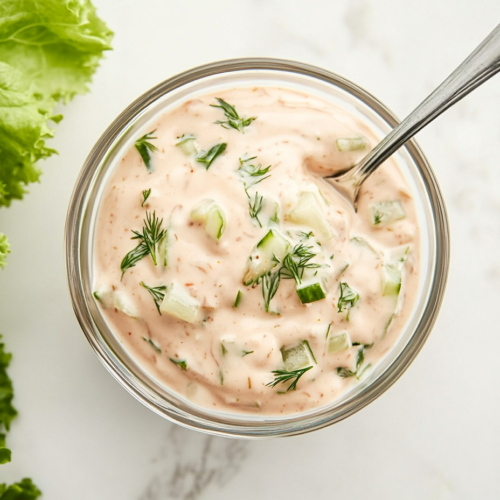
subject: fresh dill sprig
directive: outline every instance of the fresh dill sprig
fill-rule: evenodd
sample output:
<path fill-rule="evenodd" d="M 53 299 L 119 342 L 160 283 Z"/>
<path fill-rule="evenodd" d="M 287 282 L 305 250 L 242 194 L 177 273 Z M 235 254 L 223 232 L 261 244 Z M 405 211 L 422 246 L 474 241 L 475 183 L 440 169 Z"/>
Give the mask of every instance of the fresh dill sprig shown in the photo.
<path fill-rule="evenodd" d="M 220 143 L 217 144 L 207 151 L 201 150 L 195 157 L 196 161 L 205 165 L 207 171 L 215 159 L 224 152 L 227 146 L 227 143 Z"/>
<path fill-rule="evenodd" d="M 122 272 L 121 278 L 123 278 L 125 271 L 134 266 L 143 258 L 148 255 L 151 255 L 154 265 L 157 266 L 156 255 L 156 249 L 157 245 L 167 232 L 161 228 L 163 220 L 156 217 L 155 212 L 152 214 L 146 211 L 146 218 L 144 221 L 144 226 L 142 232 L 132 230 L 134 236 L 130 239 L 137 239 L 141 241 L 135 248 L 126 254 L 121 263 L 120 268 Z"/>
<path fill-rule="evenodd" d="M 129 269 L 133 267 L 143 258 L 149 254 L 149 250 L 145 244 L 142 242 L 132 250 L 126 254 L 121 263 L 120 268 L 122 272 L 121 277 L 122 279 L 125 272 Z"/>
<path fill-rule="evenodd" d="M 272 372 L 275 376 L 275 380 L 265 385 L 267 386 L 274 387 L 280 383 L 285 383 L 293 379 L 293 381 L 287 389 L 286 392 L 291 390 L 295 390 L 297 383 L 302 376 L 309 370 L 313 368 L 313 365 L 300 369 L 291 371 L 283 370 L 277 370 Z"/>
<path fill-rule="evenodd" d="M 245 158 L 243 157 L 239 158 L 240 165 L 238 171 L 243 179 L 243 183 L 246 191 L 257 184 L 270 177 L 271 174 L 267 175 L 269 171 L 272 167 L 272 165 L 263 168 L 261 164 L 255 165 L 248 163 L 258 157 L 256 156 L 253 157 Z"/>
<path fill-rule="evenodd" d="M 235 107 L 229 104 L 220 98 L 216 98 L 218 105 L 212 104 L 209 106 L 222 109 L 227 120 L 223 121 L 219 120 L 214 123 L 219 124 L 223 127 L 227 129 L 232 128 L 240 132 L 244 133 L 244 127 L 249 126 L 257 117 L 241 118 L 235 108 Z"/>
<path fill-rule="evenodd" d="M 308 262 L 318 254 L 311 251 L 312 246 L 306 246 L 301 243 L 294 247 L 292 251 L 287 254 L 283 260 L 283 266 L 281 272 L 283 279 L 295 279 L 297 284 L 301 284 L 305 269 L 310 268 L 317 268 L 321 267 L 319 264 Z"/>
<path fill-rule="evenodd" d="M 150 195 L 152 191 L 151 188 L 150 189 L 144 190 L 142 192 L 143 198 L 143 202 L 142 200 L 141 206 L 144 207 L 145 202 L 146 202 Z"/>
<path fill-rule="evenodd" d="M 277 203 L 275 203 L 275 208 L 274 213 L 272 217 L 270 217 L 269 222 L 272 223 L 276 224 L 278 225 L 280 221 L 279 218 L 279 204 Z"/>
<path fill-rule="evenodd" d="M 134 235 L 131 239 L 140 239 L 147 248 L 155 266 L 157 265 L 156 252 L 157 245 L 166 233 L 166 230 L 162 228 L 163 219 L 156 217 L 155 211 L 151 214 L 150 212 L 146 212 L 146 218 L 144 221 L 144 226 L 142 232 L 143 233 L 133 230 Z"/>
<path fill-rule="evenodd" d="M 158 149 L 155 145 L 148 141 L 158 138 L 152 135 L 157 130 L 155 129 L 138 139 L 135 143 L 135 148 L 139 153 L 145 164 L 148 171 L 150 172 L 152 171 L 151 160 L 151 153 Z"/>
<path fill-rule="evenodd" d="M 149 339 L 145 337 L 142 337 L 144 341 L 145 341 L 151 345 L 156 352 L 160 354 L 162 352 L 160 348 L 156 345 L 152 339 Z"/>
<path fill-rule="evenodd" d="M 356 377 L 359 380 L 363 374 L 371 365 L 371 364 L 366 365 L 363 369 L 361 369 L 364 362 L 364 352 L 365 348 L 370 348 L 373 344 L 369 345 L 363 346 L 359 349 L 356 361 L 356 365 L 355 372 L 349 369 L 344 367 L 337 367 L 337 374 L 342 378 Z"/>
<path fill-rule="evenodd" d="M 281 262 L 274 256 L 274 260 L 281 265 L 277 270 L 267 272 L 261 279 L 262 292 L 264 303 L 265 311 L 269 312 L 270 302 L 277 292 L 281 279 L 295 279 L 297 284 L 301 284 L 305 269 L 310 268 L 317 268 L 321 267 L 319 264 L 308 262 L 318 254 L 311 251 L 312 246 L 306 246 L 302 244 L 298 244 L 285 256 Z"/>
<path fill-rule="evenodd" d="M 314 235 L 313 231 L 311 231 L 308 233 L 307 233 L 303 231 L 299 231 L 298 234 L 299 237 L 301 241 L 304 241 L 311 238 L 312 237 L 314 237 Z"/>
<path fill-rule="evenodd" d="M 280 283 L 281 275 L 281 268 L 276 271 L 272 272 L 270 271 L 264 275 L 261 279 L 262 293 L 264 301 L 265 311 L 269 313 L 270 302 L 275 295 L 278 289 Z"/>
<path fill-rule="evenodd" d="M 150 293 L 155 303 L 157 309 L 160 315 L 161 315 L 161 313 L 160 306 L 163 301 L 165 297 L 165 293 L 167 289 L 166 285 L 155 287 L 151 287 L 147 285 L 143 282 L 141 280 L 140 285 L 143 286 Z"/>
<path fill-rule="evenodd" d="M 351 308 L 356 304 L 359 299 L 359 294 L 353 289 L 345 282 L 341 282 L 339 285 L 340 292 L 340 296 L 338 302 L 338 313 L 345 311 L 343 310 L 348 310 L 348 317 Z"/>
<path fill-rule="evenodd" d="M 172 358 L 169 358 L 170 361 L 178 366 L 183 370 L 186 371 L 187 369 L 187 362 L 184 360 L 176 360 Z"/>
<path fill-rule="evenodd" d="M 249 196 L 248 206 L 249 204 L 249 213 L 251 217 L 256 220 L 261 228 L 262 228 L 261 222 L 258 216 L 260 212 L 264 206 L 264 200 L 263 196 L 259 196 L 258 192 L 256 192 L 253 201 Z"/>

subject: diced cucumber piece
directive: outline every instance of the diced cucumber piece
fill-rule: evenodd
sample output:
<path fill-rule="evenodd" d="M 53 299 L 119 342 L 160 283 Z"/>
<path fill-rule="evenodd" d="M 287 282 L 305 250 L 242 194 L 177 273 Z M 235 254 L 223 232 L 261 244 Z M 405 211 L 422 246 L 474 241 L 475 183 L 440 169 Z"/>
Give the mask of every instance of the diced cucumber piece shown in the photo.
<path fill-rule="evenodd" d="M 95 299 L 96 299 L 101 303 L 103 307 L 107 308 L 114 305 L 114 293 L 111 287 L 107 285 L 99 285 L 93 293 Z"/>
<path fill-rule="evenodd" d="M 198 149 L 195 141 L 196 137 L 191 134 L 185 134 L 180 137 L 176 143 L 176 145 L 182 150 L 185 155 L 189 156 L 193 156 L 198 153 Z"/>
<path fill-rule="evenodd" d="M 297 204 L 293 210 L 286 215 L 286 219 L 294 223 L 307 226 L 314 230 L 315 235 L 317 236 L 319 240 L 326 241 L 332 238 L 334 235 L 333 231 L 329 224 L 319 201 L 315 194 L 311 192 L 300 192 Z"/>
<path fill-rule="evenodd" d="M 375 250 L 366 239 L 359 237 L 354 237 L 349 240 L 353 243 L 358 245 L 364 247 L 369 250 L 374 254 L 380 257 L 380 253 Z"/>
<path fill-rule="evenodd" d="M 402 274 L 401 271 L 394 267 L 390 264 L 384 264 L 383 269 L 383 295 L 398 295 L 400 291 Z"/>
<path fill-rule="evenodd" d="M 361 136 L 357 136 L 359 137 L 342 138 L 336 139 L 337 149 L 342 152 L 347 151 L 354 151 L 361 150 L 365 149 L 368 144 L 367 139 Z"/>
<path fill-rule="evenodd" d="M 409 250 L 408 246 L 395 251 L 384 264 L 382 270 L 382 281 L 383 295 L 399 295 L 402 279 L 402 272 Z"/>
<path fill-rule="evenodd" d="M 210 237 L 216 240 L 219 240 L 224 232 L 226 224 L 226 218 L 224 210 L 213 200 L 207 199 L 199 203 L 191 212 L 191 221 L 200 222 L 204 225 L 205 230 Z"/>
<path fill-rule="evenodd" d="M 159 260 L 161 265 L 162 265 L 167 268 L 168 262 L 168 251 L 169 235 L 169 231 L 167 230 L 164 235 L 160 240 L 158 243 L 158 248 L 157 246 Z"/>
<path fill-rule="evenodd" d="M 124 292 L 120 291 L 115 291 L 113 297 L 113 303 L 114 307 L 129 316 L 134 318 L 138 317 L 138 312 L 136 308 L 130 301 L 130 300 Z"/>
<path fill-rule="evenodd" d="M 168 287 L 163 301 L 160 306 L 161 311 L 185 321 L 191 323 L 195 322 L 200 305 L 199 301 L 190 295 L 190 293 L 183 287 L 174 282 Z"/>
<path fill-rule="evenodd" d="M 297 294 L 302 304 L 314 302 L 326 298 L 326 292 L 323 287 L 322 283 L 319 280 L 314 282 L 304 283 L 296 287 Z"/>
<path fill-rule="evenodd" d="M 351 347 L 351 343 L 349 335 L 346 331 L 339 334 L 330 337 L 328 341 L 328 353 L 334 353 L 343 351 Z"/>
<path fill-rule="evenodd" d="M 285 257 L 290 247 L 290 243 L 275 229 L 271 229 L 255 247 L 248 259 L 243 274 L 243 283 L 247 286 L 255 283 L 265 274 L 269 271 L 280 261 Z"/>
<path fill-rule="evenodd" d="M 387 201 L 378 203 L 372 206 L 372 221 L 373 225 L 386 224 L 405 218 L 405 214 L 404 210 L 400 201 L 396 200 L 394 201 Z"/>
<path fill-rule="evenodd" d="M 316 364 L 316 360 L 307 340 L 300 341 L 300 343 L 290 347 L 282 347 L 281 352 L 284 365 L 287 371 L 292 371 Z"/>

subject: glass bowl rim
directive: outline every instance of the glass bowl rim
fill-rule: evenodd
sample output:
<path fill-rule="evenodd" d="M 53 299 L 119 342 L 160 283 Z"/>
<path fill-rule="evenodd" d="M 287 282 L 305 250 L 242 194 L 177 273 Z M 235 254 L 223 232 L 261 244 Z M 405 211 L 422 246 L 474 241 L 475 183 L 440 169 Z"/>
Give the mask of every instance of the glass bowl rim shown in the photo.
<path fill-rule="evenodd" d="M 257 438 L 295 435 L 316 430 L 340 421 L 360 410 L 384 393 L 406 370 L 422 348 L 430 333 L 435 322 L 444 296 L 449 266 L 449 226 L 443 198 L 431 167 L 416 141 L 412 139 L 404 146 L 418 170 L 426 189 L 433 216 L 436 250 L 434 273 L 425 309 L 413 334 L 406 345 L 385 371 L 355 398 L 338 407 L 332 408 L 326 419 L 324 415 L 313 416 L 305 414 L 303 420 L 298 415 L 291 426 L 286 420 L 281 425 L 277 420 L 272 427 L 264 426 L 261 431 L 233 424 L 214 424 L 214 420 L 186 414 L 172 405 L 168 409 L 155 403 L 153 399 L 128 380 L 101 346 L 95 334 L 92 317 L 86 305 L 80 269 L 80 253 L 82 221 L 86 207 L 85 199 L 95 173 L 105 158 L 108 150 L 130 121 L 161 97 L 178 88 L 206 77 L 247 70 L 271 70 L 297 74 L 315 78 L 332 85 L 359 99 L 392 128 L 400 122 L 396 116 L 376 98 L 358 85 L 335 73 L 309 64 L 289 60 L 257 57 L 222 60 L 199 66 L 178 74 L 160 83 L 143 94 L 130 104 L 111 124 L 99 138 L 86 159 L 74 188 L 69 205 L 65 230 L 66 267 L 70 294 L 76 317 L 89 343 L 104 366 L 124 388 L 147 407 L 167 419 L 183 426 L 216 435 L 244 438 Z"/>

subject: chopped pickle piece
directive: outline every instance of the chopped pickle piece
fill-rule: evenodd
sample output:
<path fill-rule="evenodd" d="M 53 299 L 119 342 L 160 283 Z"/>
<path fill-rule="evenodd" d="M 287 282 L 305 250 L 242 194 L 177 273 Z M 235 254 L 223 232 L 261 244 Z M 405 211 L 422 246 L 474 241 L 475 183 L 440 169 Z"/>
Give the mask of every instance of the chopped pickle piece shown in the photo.
<path fill-rule="evenodd" d="M 303 283 L 296 287 L 297 294 L 302 304 L 309 303 L 324 299 L 326 296 L 326 292 L 323 287 L 322 283 L 319 281 L 315 281 L 317 282 Z"/>
<path fill-rule="evenodd" d="M 319 240 L 326 241 L 333 238 L 334 234 L 327 220 L 323 210 L 321 204 L 315 194 L 311 192 L 300 192 L 297 204 L 293 210 L 287 214 L 285 218 L 290 221 L 297 224 L 304 225 L 313 229 L 315 234 Z"/>
<path fill-rule="evenodd" d="M 300 343 L 288 348 L 282 347 L 281 352 L 284 365 L 287 371 L 293 371 L 315 364 L 316 362 L 315 358 L 308 341 L 301 341 Z"/>
<path fill-rule="evenodd" d="M 195 322 L 200 305 L 199 301 L 190 295 L 190 293 L 183 287 L 175 283 L 172 283 L 167 290 L 163 301 L 160 306 L 160 311 L 169 314 L 182 320 L 191 323 Z"/>
<path fill-rule="evenodd" d="M 184 134 L 177 140 L 176 144 L 183 152 L 187 156 L 195 156 L 198 152 L 198 148 L 195 141 L 196 137 L 191 134 Z"/>
<path fill-rule="evenodd" d="M 351 347 L 350 337 L 347 332 L 343 332 L 339 334 L 330 337 L 328 341 L 328 353 L 332 353 L 339 352 L 343 351 Z"/>
<path fill-rule="evenodd" d="M 396 200 L 394 201 L 388 201 L 377 203 L 372 206 L 372 221 L 373 225 L 388 224 L 401 219 L 405 218 L 405 213 L 400 201 Z"/>
<path fill-rule="evenodd" d="M 341 138 L 336 140 L 337 149 L 342 152 L 347 151 L 353 151 L 362 150 L 366 148 L 368 144 L 367 139 L 361 136 L 357 136 L 359 137 Z"/>
<path fill-rule="evenodd" d="M 290 243 L 275 229 L 271 229 L 256 246 L 249 257 L 246 264 L 243 275 L 243 283 L 247 286 L 258 282 L 260 278 L 274 267 L 280 261 L 285 257 L 290 247 Z"/>
<path fill-rule="evenodd" d="M 213 200 L 207 199 L 199 203 L 191 212 L 191 220 L 195 222 L 201 222 L 204 226 L 205 230 L 210 237 L 216 240 L 219 240 L 224 232 L 226 224 L 226 218 L 224 210 Z"/>

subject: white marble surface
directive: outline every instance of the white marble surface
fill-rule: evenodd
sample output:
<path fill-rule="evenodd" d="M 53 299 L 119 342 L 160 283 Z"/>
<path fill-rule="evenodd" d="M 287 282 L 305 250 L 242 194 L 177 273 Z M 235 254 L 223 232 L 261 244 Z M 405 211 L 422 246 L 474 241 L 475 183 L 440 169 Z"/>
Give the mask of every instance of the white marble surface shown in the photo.
<path fill-rule="evenodd" d="M 499 0 L 333 0 L 192 0 L 188 1 L 148 0 L 94 0 L 100 13 L 116 32 L 114 46 L 95 77 L 91 93 L 77 98 L 63 109 L 64 117 L 52 145 L 61 153 L 45 162 L 42 183 L 31 188 L 30 196 L 0 213 L 0 226 L 10 237 L 13 249 L 7 269 L 0 274 L 1 331 L 15 357 L 11 371 L 16 387 L 16 404 L 21 413 L 9 437 L 15 460 L 0 469 L 0 480 L 12 481 L 30 475 L 50 500 L 79 500 L 252 499 L 256 498 L 409 500 L 498 499 L 498 467 L 500 462 L 499 331 L 496 315 L 500 286 L 500 162 L 497 150 L 500 139 L 500 76 L 492 80 L 418 135 L 419 141 L 433 165 L 447 201 L 452 231 L 452 263 L 447 293 L 439 320 L 425 348 L 401 380 L 377 401 L 348 420 L 327 429 L 300 437 L 258 442 L 244 442 L 210 437 L 174 426 L 143 407 L 112 379 L 92 352 L 77 324 L 68 296 L 63 258 L 63 228 L 68 201 L 81 165 L 92 145 L 115 116 L 140 93 L 175 73 L 212 60 L 242 56 L 272 56 L 302 60 L 337 72 L 363 85 L 403 117 L 467 55 L 500 20 Z"/>

